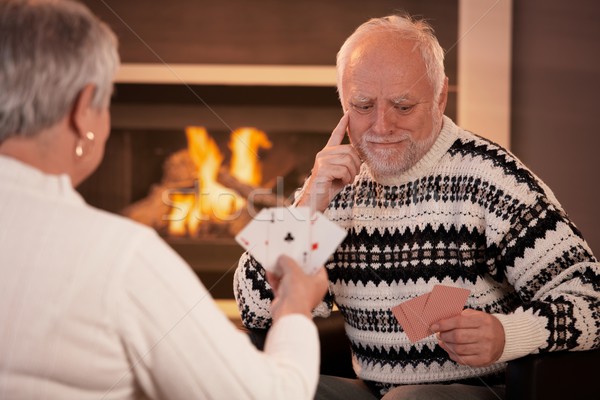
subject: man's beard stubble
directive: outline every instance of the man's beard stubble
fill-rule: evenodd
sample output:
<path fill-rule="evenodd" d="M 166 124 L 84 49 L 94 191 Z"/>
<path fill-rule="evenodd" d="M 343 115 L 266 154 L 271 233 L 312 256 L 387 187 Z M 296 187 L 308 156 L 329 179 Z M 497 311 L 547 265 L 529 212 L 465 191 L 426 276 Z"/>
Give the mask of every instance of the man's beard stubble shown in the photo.
<path fill-rule="evenodd" d="M 353 143 L 360 157 L 367 165 L 373 174 L 377 177 L 396 176 L 404 173 L 417 164 L 420 160 L 431 148 L 438 136 L 441 127 L 440 122 L 442 116 L 437 113 L 432 111 L 432 118 L 434 118 L 432 132 L 425 139 L 418 141 L 413 138 L 410 134 L 402 133 L 394 138 L 403 140 L 405 149 L 401 150 L 397 148 L 373 150 L 369 148 L 368 140 L 378 141 L 379 137 L 367 132 L 363 135 L 358 143 Z"/>

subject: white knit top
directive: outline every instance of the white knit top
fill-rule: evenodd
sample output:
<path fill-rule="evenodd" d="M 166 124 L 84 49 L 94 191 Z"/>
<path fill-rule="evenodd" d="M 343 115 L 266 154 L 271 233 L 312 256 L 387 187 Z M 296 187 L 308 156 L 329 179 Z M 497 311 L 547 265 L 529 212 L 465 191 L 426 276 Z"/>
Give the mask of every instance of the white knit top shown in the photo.
<path fill-rule="evenodd" d="M 317 389 L 319 345 L 315 325 L 303 315 L 290 315 L 280 319 L 268 337 L 264 353 L 256 350 L 246 335 L 238 329 L 221 313 L 208 292 L 188 266 L 150 228 L 88 206 L 72 187 L 69 177 L 48 175 L 8 157 L 0 156 L 0 399 L 126 399 L 139 398 L 164 399 L 280 399 L 284 398 L 311 399 Z"/>

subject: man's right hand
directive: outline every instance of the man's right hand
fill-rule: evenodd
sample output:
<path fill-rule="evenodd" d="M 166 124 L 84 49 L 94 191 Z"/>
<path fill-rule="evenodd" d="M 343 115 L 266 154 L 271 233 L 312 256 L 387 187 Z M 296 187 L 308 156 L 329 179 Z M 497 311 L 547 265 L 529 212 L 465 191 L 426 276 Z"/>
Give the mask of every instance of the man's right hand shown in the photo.
<path fill-rule="evenodd" d="M 314 275 L 307 275 L 297 264 L 292 258 L 283 255 L 278 259 L 277 266 L 277 273 L 267 272 L 267 279 L 273 290 L 274 298 L 271 304 L 271 314 L 274 322 L 288 314 L 301 313 L 312 319 L 312 310 L 323 300 L 328 288 L 328 278 L 325 270 L 322 266 Z"/>
<path fill-rule="evenodd" d="M 340 120 L 338 124 L 332 133 L 326 145 L 316 156 L 311 175 L 304 189 L 302 196 L 296 204 L 298 206 L 309 206 L 314 211 L 318 211 L 323 212 L 327 207 L 331 201 L 342 189 L 346 185 L 352 183 L 360 168 L 361 162 L 358 154 L 352 145 L 341 145 L 342 141 L 346 133 L 349 118 L 347 112 Z"/>

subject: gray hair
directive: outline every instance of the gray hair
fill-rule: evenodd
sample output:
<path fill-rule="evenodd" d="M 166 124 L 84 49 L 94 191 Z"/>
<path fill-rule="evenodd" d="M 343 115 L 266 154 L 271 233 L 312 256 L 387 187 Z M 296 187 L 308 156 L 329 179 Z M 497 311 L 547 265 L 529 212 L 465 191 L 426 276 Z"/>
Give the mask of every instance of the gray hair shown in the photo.
<path fill-rule="evenodd" d="M 0 142 L 11 136 L 33 137 L 41 130 L 52 126 L 67 114 L 84 87 L 90 83 L 96 86 L 91 106 L 100 110 L 108 107 L 113 87 L 112 81 L 120 62 L 117 47 L 117 39 L 109 27 L 95 16 L 81 3 L 64 0 L 1 0 L 0 5 Z"/>
<path fill-rule="evenodd" d="M 380 18 L 373 18 L 359 26 L 347 39 L 340 49 L 337 55 L 337 83 L 338 93 L 342 96 L 341 87 L 341 82 L 343 74 L 352 52 L 358 43 L 364 38 L 373 33 L 384 32 L 388 32 L 397 35 L 398 40 L 410 40 L 415 41 L 426 67 L 428 77 L 434 89 L 434 97 L 438 99 L 443 87 L 445 79 L 444 64 L 444 51 L 440 45 L 435 35 L 432 27 L 425 20 L 417 20 L 404 13 L 403 15 L 392 15 Z"/>

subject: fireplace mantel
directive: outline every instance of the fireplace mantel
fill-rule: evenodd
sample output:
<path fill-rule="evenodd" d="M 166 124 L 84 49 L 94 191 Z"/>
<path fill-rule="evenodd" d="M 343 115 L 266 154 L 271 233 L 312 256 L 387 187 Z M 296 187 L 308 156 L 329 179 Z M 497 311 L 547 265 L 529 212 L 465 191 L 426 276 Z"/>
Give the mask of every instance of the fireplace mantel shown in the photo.
<path fill-rule="evenodd" d="M 318 87 L 325 86 L 334 87 L 336 83 L 336 75 L 335 66 L 311 65 L 245 65 L 223 64 L 178 64 L 166 63 L 162 64 L 152 63 L 124 63 L 118 72 L 116 79 L 116 83 L 200 85 L 233 85 L 256 86 L 301 86 Z"/>

